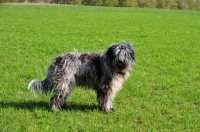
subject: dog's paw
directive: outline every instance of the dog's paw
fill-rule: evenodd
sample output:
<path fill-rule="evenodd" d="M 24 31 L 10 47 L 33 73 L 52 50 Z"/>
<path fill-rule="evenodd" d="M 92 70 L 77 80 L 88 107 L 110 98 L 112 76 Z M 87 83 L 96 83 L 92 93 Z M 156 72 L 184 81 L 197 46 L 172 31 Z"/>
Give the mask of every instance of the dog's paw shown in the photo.
<path fill-rule="evenodd" d="M 99 109 L 106 113 L 114 112 L 115 111 L 114 108 L 101 108 Z"/>
<path fill-rule="evenodd" d="M 49 111 L 60 111 L 60 108 L 55 105 L 50 105 L 49 107 Z"/>

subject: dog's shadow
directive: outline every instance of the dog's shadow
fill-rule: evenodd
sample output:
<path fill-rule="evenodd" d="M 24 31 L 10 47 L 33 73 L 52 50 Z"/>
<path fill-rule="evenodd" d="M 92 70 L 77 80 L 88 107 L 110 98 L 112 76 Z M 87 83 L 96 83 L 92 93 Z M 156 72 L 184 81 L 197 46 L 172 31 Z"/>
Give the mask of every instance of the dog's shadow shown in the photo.
<path fill-rule="evenodd" d="M 41 109 L 49 111 L 47 110 L 49 110 L 48 106 L 48 102 L 38 101 L 40 102 L 36 101 L 38 102 L 31 101 L 21 102 L 17 102 L 11 101 L 13 102 L 8 102 L 4 101 L 6 102 L 0 102 L 0 108 L 9 108 L 9 107 L 13 108 L 17 110 L 23 109 L 25 110 L 34 111 L 36 109 Z M 74 102 L 68 102 L 68 103 L 67 107 L 62 109 L 63 112 L 63 110 L 76 111 L 91 111 L 98 110 L 99 106 L 95 104 L 85 105 L 87 104 L 82 104 Z"/>

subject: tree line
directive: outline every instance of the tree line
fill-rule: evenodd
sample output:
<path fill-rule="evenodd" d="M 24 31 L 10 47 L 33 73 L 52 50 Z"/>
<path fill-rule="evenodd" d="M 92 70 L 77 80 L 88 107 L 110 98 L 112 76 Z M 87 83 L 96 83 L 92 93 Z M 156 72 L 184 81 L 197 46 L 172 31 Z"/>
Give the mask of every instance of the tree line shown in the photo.
<path fill-rule="evenodd" d="M 193 10 L 198 9 L 200 9 L 200 0 L 82 0 L 67 0 L 69 1 L 73 1 L 75 4 L 76 2 L 78 3 L 82 2 L 82 4 L 90 6 L 104 6 L 121 7 L 130 7 L 147 8 L 154 8 L 171 9 L 183 9 L 181 10 L 189 9 Z"/>
<path fill-rule="evenodd" d="M 95 6 L 101 6 L 120 7 L 127 7 L 144 8 L 153 8 L 172 9 L 176 9 L 189 10 L 187 9 L 194 10 L 200 10 L 200 0 L 0 0 L 0 3 L 7 2 L 40 2 L 49 3 L 68 4 L 78 5 Z"/>

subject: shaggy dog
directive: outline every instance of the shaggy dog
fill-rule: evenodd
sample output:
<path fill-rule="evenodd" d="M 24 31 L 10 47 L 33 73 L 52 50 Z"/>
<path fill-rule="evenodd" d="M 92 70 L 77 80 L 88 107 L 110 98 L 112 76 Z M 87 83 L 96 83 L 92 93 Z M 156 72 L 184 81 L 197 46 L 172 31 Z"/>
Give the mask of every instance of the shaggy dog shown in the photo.
<path fill-rule="evenodd" d="M 54 89 L 54 94 L 50 99 L 49 106 L 50 110 L 60 110 L 61 108 L 66 106 L 66 101 L 71 93 L 75 86 L 81 86 L 94 89 L 97 94 L 97 98 L 99 105 L 100 109 L 106 112 L 113 110 L 113 106 L 112 103 L 117 92 L 122 87 L 122 83 L 127 79 L 129 75 L 129 71 L 133 66 L 135 61 L 134 52 L 132 47 L 130 43 L 122 42 L 119 44 L 114 44 L 108 48 L 108 49 L 104 54 L 88 53 L 79 53 L 77 52 L 67 53 L 57 57 L 53 60 L 47 71 L 46 77 L 47 78 L 41 81 L 33 80 L 29 83 L 28 88 L 29 89 L 34 92 L 35 96 L 41 93 L 45 93 Z"/>

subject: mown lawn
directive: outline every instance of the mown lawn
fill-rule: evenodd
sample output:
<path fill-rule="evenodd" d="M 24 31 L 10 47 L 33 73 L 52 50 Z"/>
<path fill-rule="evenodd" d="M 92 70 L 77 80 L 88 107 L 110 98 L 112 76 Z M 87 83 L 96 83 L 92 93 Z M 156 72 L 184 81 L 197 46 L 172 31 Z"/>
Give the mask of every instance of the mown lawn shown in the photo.
<path fill-rule="evenodd" d="M 147 131 L 200 131 L 200 44 L 200 12 L 196 11 L 165 10 L 151 9 L 117 8 L 98 7 L 64 6 L 22 6 L 0 5 L 0 111 L 0 131 L 32 131 L 36 132 L 55 131 Z M 103 53 L 112 42 L 118 43 L 122 40 L 132 42 L 136 53 L 136 66 L 132 69 L 130 78 L 124 83 L 123 88 L 117 95 L 114 102 L 115 112 L 107 114 L 99 111 L 95 93 L 94 91 L 76 88 L 69 100 L 70 105 L 68 109 L 57 112 L 49 112 L 47 104 L 52 93 L 35 98 L 31 92 L 27 90 L 28 83 L 33 79 L 44 79 L 46 70 L 52 60 L 57 56 L 66 52 L 71 52 L 76 49 L 80 52 L 94 52 Z"/>

